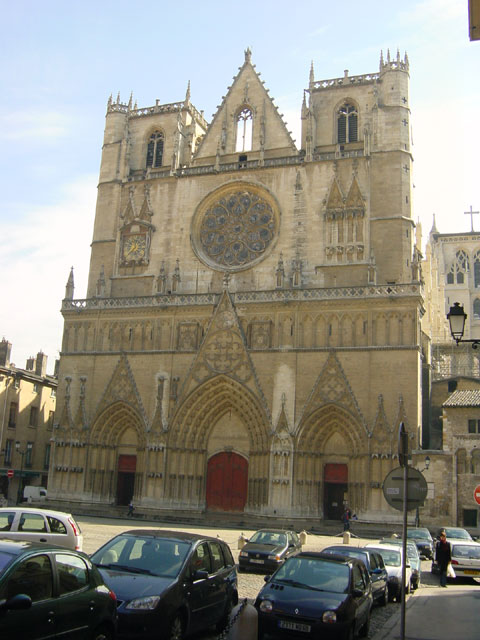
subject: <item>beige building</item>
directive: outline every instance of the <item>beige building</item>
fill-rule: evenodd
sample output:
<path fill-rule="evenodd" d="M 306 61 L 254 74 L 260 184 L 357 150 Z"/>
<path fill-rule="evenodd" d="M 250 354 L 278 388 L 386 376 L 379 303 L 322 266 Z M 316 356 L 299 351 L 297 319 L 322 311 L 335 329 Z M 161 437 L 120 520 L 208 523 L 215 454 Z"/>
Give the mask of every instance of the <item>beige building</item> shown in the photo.
<path fill-rule="evenodd" d="M 49 495 L 55 499 L 126 505 L 132 497 L 142 510 L 235 511 L 255 514 L 338 519 L 347 501 L 361 517 L 380 521 L 389 510 L 380 488 L 385 475 L 397 464 L 398 423 L 406 423 L 414 449 L 419 445 L 422 419 L 421 376 L 428 359 L 428 344 L 421 330 L 423 295 L 411 208 L 411 157 L 408 58 L 382 56 L 376 72 L 316 81 L 312 64 L 301 111 L 302 134 L 298 149 L 246 50 L 244 62 L 209 124 L 192 104 L 189 89 L 183 101 L 145 107 L 108 100 L 87 296 L 76 300 L 71 273 L 62 307 L 64 327 Z"/>
<path fill-rule="evenodd" d="M 0 437 L 1 459 L 0 474 L 0 499 L 7 500 L 9 504 L 15 504 L 22 495 L 23 486 L 28 485 L 47 486 L 51 449 L 51 442 L 56 402 L 57 380 L 55 376 L 47 375 L 47 356 L 40 351 L 36 357 L 28 358 L 25 369 L 18 367 L 10 361 L 12 344 L 4 339 L 0 343 Z"/>

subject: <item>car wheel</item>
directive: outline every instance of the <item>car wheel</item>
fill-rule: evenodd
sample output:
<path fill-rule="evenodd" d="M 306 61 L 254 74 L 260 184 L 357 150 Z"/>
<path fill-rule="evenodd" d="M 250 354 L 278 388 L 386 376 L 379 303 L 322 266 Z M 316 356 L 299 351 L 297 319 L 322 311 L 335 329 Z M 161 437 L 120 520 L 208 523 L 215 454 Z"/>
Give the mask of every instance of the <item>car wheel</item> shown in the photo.
<path fill-rule="evenodd" d="M 354 640 L 354 623 L 352 623 L 352 625 L 348 628 L 343 637 L 343 640 Z"/>
<path fill-rule="evenodd" d="M 367 619 L 364 624 L 359 631 L 359 637 L 367 638 L 369 633 L 370 627 L 370 613 L 369 611 Z"/>
<path fill-rule="evenodd" d="M 182 640 L 183 636 L 184 629 L 183 628 L 184 626 L 182 617 L 179 614 L 175 615 L 170 624 L 167 635 L 167 640 Z"/>
<path fill-rule="evenodd" d="M 92 637 L 91 635 L 92 640 L 113 640 L 114 636 L 112 630 L 107 627 L 103 626 L 94 630 Z"/>
<path fill-rule="evenodd" d="M 388 600 L 389 602 L 393 602 L 395 600 L 396 594 L 393 590 L 394 589 L 389 589 L 388 592 Z"/>

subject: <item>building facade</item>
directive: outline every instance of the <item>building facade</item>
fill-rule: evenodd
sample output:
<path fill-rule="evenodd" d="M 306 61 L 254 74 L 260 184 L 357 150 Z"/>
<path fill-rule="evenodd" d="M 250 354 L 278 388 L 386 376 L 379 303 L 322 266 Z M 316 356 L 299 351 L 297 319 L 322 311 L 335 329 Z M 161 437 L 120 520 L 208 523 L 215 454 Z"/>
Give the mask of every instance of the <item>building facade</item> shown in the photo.
<path fill-rule="evenodd" d="M 13 505 L 21 499 L 24 485 L 32 485 L 47 486 L 52 445 L 51 440 L 52 436 L 56 403 L 57 380 L 55 376 L 47 375 L 47 356 L 40 351 L 36 357 L 29 358 L 24 369 L 18 367 L 10 361 L 12 344 L 4 339 L 0 343 L 0 446 L 1 450 L 0 483 L 0 499 Z"/>
<path fill-rule="evenodd" d="M 421 383 L 423 360 L 421 318 L 424 311 L 419 255 L 411 213 L 411 171 L 408 57 L 381 57 L 378 72 L 315 81 L 313 64 L 303 102 L 301 145 L 298 149 L 246 50 L 245 60 L 209 124 L 191 102 L 189 87 L 183 101 L 142 108 L 113 99 L 108 101 L 87 297 L 75 300 L 73 274 L 68 281 L 62 308 L 64 327 L 49 495 L 55 499 L 126 505 L 131 498 L 146 510 L 234 511 L 295 517 L 339 518 L 346 501 L 361 516 L 380 520 L 387 509 L 380 486 L 387 473 L 396 466 L 398 423 L 405 422 L 414 448 L 419 445 L 422 410 Z"/>

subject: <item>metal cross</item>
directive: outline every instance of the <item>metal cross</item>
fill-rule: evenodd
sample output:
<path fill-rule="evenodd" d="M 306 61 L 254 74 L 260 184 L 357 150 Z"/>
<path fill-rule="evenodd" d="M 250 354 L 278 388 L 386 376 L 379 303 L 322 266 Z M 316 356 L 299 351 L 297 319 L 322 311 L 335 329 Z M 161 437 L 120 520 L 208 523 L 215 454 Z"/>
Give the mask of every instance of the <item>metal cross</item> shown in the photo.
<path fill-rule="evenodd" d="M 472 204 L 470 207 L 470 211 L 464 212 L 464 215 L 470 215 L 471 217 L 471 232 L 475 231 L 474 230 L 473 223 L 473 215 L 478 214 L 480 214 L 480 212 L 478 211 L 473 211 L 472 208 Z"/>

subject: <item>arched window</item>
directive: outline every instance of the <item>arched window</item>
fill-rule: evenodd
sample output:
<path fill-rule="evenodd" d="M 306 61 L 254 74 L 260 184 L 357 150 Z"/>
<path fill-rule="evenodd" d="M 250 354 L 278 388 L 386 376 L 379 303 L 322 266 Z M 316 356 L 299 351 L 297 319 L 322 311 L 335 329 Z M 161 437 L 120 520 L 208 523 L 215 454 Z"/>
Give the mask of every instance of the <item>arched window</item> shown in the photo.
<path fill-rule="evenodd" d="M 358 113 L 356 107 L 352 104 L 348 102 L 341 106 L 337 113 L 337 143 L 349 143 L 358 141 Z"/>
<path fill-rule="evenodd" d="M 244 107 L 238 114 L 236 118 L 236 152 L 243 152 L 250 151 L 252 148 L 253 120 L 253 114 L 249 107 Z"/>
<path fill-rule="evenodd" d="M 469 260 L 467 255 L 465 251 L 459 250 L 456 254 L 456 278 L 457 284 L 464 284 L 464 279 L 465 274 L 469 269 Z"/>
<path fill-rule="evenodd" d="M 164 141 L 164 135 L 161 131 L 156 131 L 151 135 L 149 140 L 147 149 L 146 166 L 149 167 L 158 167 L 162 166 L 163 157 Z"/>
<path fill-rule="evenodd" d="M 480 286 L 480 251 L 477 251 L 474 255 L 474 284 L 475 288 L 479 288 Z"/>
<path fill-rule="evenodd" d="M 479 300 L 478 298 L 474 300 L 473 306 L 473 310 L 474 318 L 479 319 L 480 319 L 480 298 Z"/>

